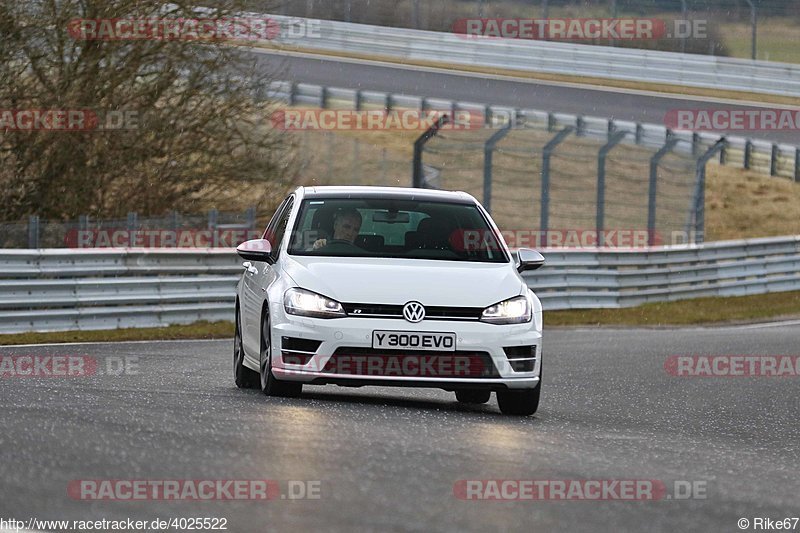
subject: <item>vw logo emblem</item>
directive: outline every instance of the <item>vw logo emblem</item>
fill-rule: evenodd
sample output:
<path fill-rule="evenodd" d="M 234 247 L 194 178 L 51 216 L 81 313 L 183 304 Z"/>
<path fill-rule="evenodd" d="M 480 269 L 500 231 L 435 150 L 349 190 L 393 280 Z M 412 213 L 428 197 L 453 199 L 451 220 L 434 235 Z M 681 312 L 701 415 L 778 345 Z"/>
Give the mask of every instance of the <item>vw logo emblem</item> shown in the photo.
<path fill-rule="evenodd" d="M 408 302 L 403 308 L 403 315 L 406 320 L 413 323 L 417 323 L 422 321 L 425 317 L 425 308 L 421 303 L 417 302 Z"/>

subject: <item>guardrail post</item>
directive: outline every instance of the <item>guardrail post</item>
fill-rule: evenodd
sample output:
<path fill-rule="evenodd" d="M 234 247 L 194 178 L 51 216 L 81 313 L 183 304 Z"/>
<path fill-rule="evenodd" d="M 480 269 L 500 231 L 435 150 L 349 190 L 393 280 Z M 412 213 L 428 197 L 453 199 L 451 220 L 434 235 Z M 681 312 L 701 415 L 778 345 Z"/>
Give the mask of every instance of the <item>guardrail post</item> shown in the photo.
<path fill-rule="evenodd" d="M 135 212 L 129 212 L 127 215 L 127 225 L 128 231 L 133 232 L 137 230 L 138 226 L 138 214 Z"/>
<path fill-rule="evenodd" d="M 420 111 L 423 112 L 424 112 L 427 106 L 427 98 L 423 97 L 421 97 L 420 100 Z"/>
<path fill-rule="evenodd" d="M 718 142 L 723 142 L 722 149 L 721 147 L 720 151 L 719 161 L 720 165 L 725 165 L 727 162 L 727 147 L 726 136 L 721 136 Z"/>
<path fill-rule="evenodd" d="M 635 144 L 641 144 L 641 143 L 643 136 L 643 127 L 641 123 L 636 123 L 635 130 Z"/>
<path fill-rule="evenodd" d="M 213 230 L 217 228 L 218 222 L 218 211 L 215 207 L 208 212 L 208 229 Z"/>
<path fill-rule="evenodd" d="M 291 82 L 290 85 L 289 92 L 288 105 L 290 106 L 294 106 L 296 102 L 297 90 L 297 83 L 295 82 Z"/>
<path fill-rule="evenodd" d="M 608 120 L 607 125 L 607 141 L 609 140 L 616 130 L 616 127 L 613 121 L 614 120 Z"/>
<path fill-rule="evenodd" d="M 555 130 L 556 125 L 556 121 L 555 117 L 553 113 L 548 113 L 547 119 L 548 123 L 547 128 L 548 132 L 551 132 Z"/>
<path fill-rule="evenodd" d="M 700 138 L 699 140 L 699 135 L 697 132 L 693 132 L 692 135 L 692 156 L 696 156 L 699 146 Z"/>
<path fill-rule="evenodd" d="M 598 157 L 597 197 L 596 214 L 596 230 L 598 243 L 604 229 L 605 195 L 605 164 L 608 153 L 618 144 L 619 144 L 629 132 L 623 131 L 613 135 L 603 147 L 599 150 Z"/>
<path fill-rule="evenodd" d="M 679 140 L 673 137 L 668 140 L 651 159 L 650 164 L 649 189 L 648 196 L 648 246 L 655 246 L 656 213 L 657 201 L 657 190 L 658 166 L 660 162 L 675 146 Z"/>
<path fill-rule="evenodd" d="M 387 93 L 386 95 L 385 102 L 385 109 L 387 113 L 391 111 L 393 102 L 391 93 Z"/>
<path fill-rule="evenodd" d="M 778 147 L 777 143 L 773 143 L 771 148 L 770 171 L 770 176 L 777 176 L 777 169 L 779 153 Z"/>
<path fill-rule="evenodd" d="M 717 152 L 725 149 L 727 143 L 725 139 L 721 138 L 715 145 L 709 148 L 698 160 L 696 164 L 696 176 L 695 189 L 693 201 L 693 208 L 686 226 L 687 235 L 691 228 L 692 219 L 694 219 L 695 235 L 695 244 L 704 243 L 704 230 L 705 222 L 704 217 L 706 164 Z"/>
<path fill-rule="evenodd" d="M 328 96 L 328 89 L 326 86 L 322 86 L 320 90 L 320 99 L 319 106 L 320 108 L 325 109 L 327 104 Z"/>
<path fill-rule="evenodd" d="M 751 140 L 747 138 L 745 145 L 744 155 L 743 168 L 749 170 L 751 167 L 752 155 L 752 151 L 753 145 Z"/>
<path fill-rule="evenodd" d="M 423 188 L 424 174 L 422 160 L 422 154 L 426 143 L 431 139 L 438 134 L 439 130 L 445 125 L 450 122 L 450 116 L 446 114 L 440 117 L 434 125 L 423 133 L 414 143 L 413 163 L 412 172 L 412 187 L 417 188 Z"/>
<path fill-rule="evenodd" d="M 252 230 L 256 229 L 256 209 L 253 205 L 247 209 L 246 214 L 245 213 L 248 229 Z"/>
<path fill-rule="evenodd" d="M 508 124 L 493 134 L 486 142 L 484 148 L 484 174 L 483 197 L 483 207 L 491 214 L 492 178 L 493 152 L 497 143 L 505 137 L 510 131 L 513 125 L 510 121 Z"/>
<path fill-rule="evenodd" d="M 579 115 L 579 116 L 576 117 L 576 136 L 583 136 L 585 132 L 585 121 L 583 117 Z"/>
<path fill-rule="evenodd" d="M 541 200 L 540 223 L 540 231 L 547 232 L 549 225 L 549 208 L 550 186 L 550 161 L 552 153 L 558 145 L 566 139 L 566 137 L 575 131 L 575 127 L 569 126 L 562 130 L 557 134 L 544 146 L 543 150 L 541 176 Z"/>
<path fill-rule="evenodd" d="M 36 215 L 30 215 L 28 219 L 28 249 L 40 249 L 40 218 Z"/>
<path fill-rule="evenodd" d="M 795 152 L 794 178 L 795 183 L 800 183 L 800 148 L 797 148 Z"/>
<path fill-rule="evenodd" d="M 361 103 L 362 97 L 362 91 L 360 90 L 356 90 L 354 96 L 354 107 L 356 111 L 361 111 L 362 101 Z"/>

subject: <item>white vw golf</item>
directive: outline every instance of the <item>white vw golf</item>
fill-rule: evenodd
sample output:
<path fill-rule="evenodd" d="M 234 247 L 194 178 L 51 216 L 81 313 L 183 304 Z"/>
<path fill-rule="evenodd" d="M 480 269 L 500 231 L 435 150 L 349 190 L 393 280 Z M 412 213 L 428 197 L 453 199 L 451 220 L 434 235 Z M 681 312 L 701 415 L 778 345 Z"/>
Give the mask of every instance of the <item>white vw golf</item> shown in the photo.
<path fill-rule="evenodd" d="M 522 249 L 513 257 L 496 226 L 482 206 L 467 193 L 380 187 L 299 187 L 282 202 L 261 239 L 245 242 L 236 250 L 243 259 L 244 274 L 237 287 L 234 353 L 234 378 L 238 387 L 260 387 L 266 395 L 298 396 L 304 384 L 355 386 L 371 385 L 433 387 L 455 392 L 458 402 L 487 403 L 495 390 L 501 412 L 528 416 L 538 409 L 542 372 L 542 307 L 519 273 L 543 266 L 544 258 L 534 250 Z"/>

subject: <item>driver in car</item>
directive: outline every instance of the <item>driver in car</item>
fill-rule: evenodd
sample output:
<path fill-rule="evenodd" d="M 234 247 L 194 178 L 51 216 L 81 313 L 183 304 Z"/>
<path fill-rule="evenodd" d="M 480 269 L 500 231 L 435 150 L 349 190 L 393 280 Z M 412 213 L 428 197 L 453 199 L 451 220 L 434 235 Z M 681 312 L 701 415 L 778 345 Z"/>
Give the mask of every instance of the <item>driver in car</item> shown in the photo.
<path fill-rule="evenodd" d="M 362 223 L 362 217 L 358 210 L 352 209 L 344 209 L 337 211 L 334 216 L 333 231 L 333 236 L 329 244 L 328 239 L 322 238 L 314 242 L 312 249 L 317 250 L 323 247 L 339 243 L 347 245 L 352 245 L 359 234 Z"/>

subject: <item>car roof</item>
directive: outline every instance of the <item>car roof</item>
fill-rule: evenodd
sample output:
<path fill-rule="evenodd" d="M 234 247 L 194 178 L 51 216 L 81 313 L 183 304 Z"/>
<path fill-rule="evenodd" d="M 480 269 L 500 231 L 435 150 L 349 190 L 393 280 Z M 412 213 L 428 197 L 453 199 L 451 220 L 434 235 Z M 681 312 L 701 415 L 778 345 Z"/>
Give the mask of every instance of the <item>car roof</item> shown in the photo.
<path fill-rule="evenodd" d="M 403 200 L 432 201 L 465 204 L 475 204 L 476 200 L 469 194 L 459 191 L 445 191 L 429 189 L 393 187 L 361 186 L 318 186 L 314 187 L 300 187 L 303 198 L 353 198 L 357 199 L 364 198 L 379 198 Z"/>

